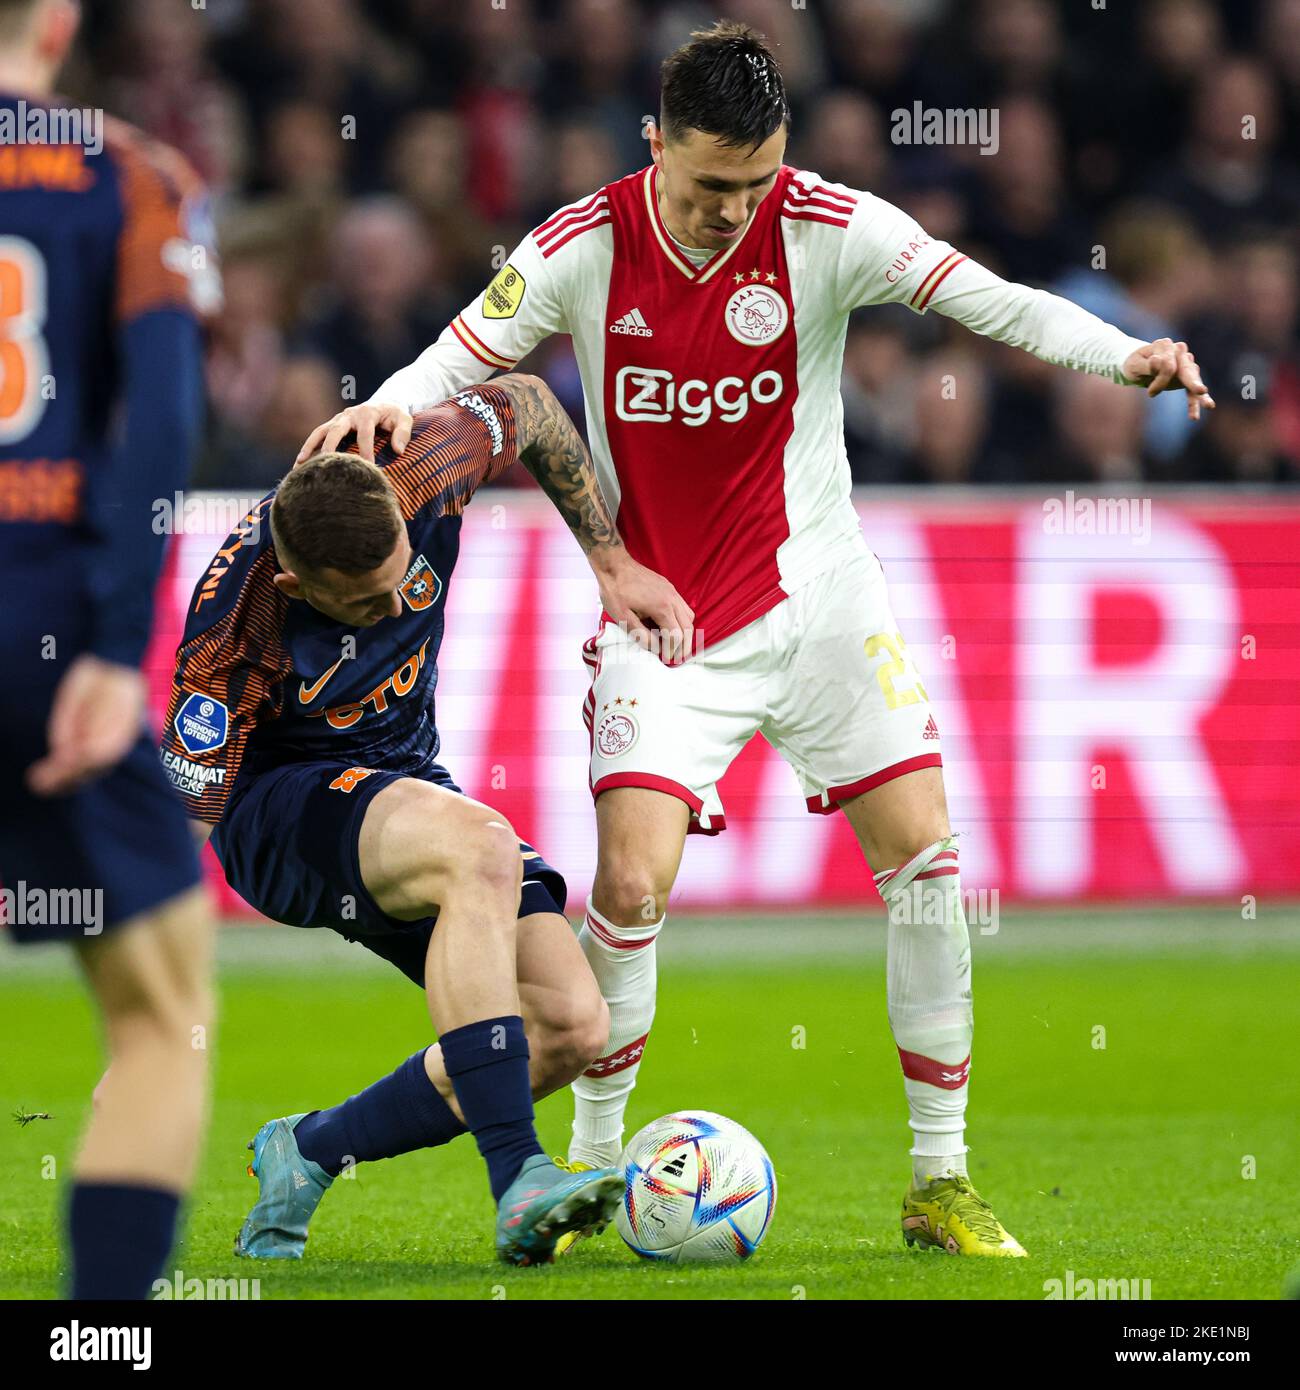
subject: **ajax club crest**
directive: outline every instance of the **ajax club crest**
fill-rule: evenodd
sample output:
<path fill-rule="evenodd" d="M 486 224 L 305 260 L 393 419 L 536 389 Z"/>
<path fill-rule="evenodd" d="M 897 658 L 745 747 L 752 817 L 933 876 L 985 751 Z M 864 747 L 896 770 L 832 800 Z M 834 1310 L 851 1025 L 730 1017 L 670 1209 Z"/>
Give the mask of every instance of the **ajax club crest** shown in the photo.
<path fill-rule="evenodd" d="M 600 721 L 596 731 L 596 745 L 602 756 L 609 758 L 616 757 L 628 752 L 636 741 L 639 731 L 635 715 L 627 710 L 611 712 Z"/>
<path fill-rule="evenodd" d="M 729 297 L 724 308 L 724 316 L 728 330 L 737 341 L 751 345 L 762 346 L 774 341 L 780 336 L 788 323 L 789 311 L 785 301 L 779 291 L 769 285 L 750 284 L 739 287 Z"/>

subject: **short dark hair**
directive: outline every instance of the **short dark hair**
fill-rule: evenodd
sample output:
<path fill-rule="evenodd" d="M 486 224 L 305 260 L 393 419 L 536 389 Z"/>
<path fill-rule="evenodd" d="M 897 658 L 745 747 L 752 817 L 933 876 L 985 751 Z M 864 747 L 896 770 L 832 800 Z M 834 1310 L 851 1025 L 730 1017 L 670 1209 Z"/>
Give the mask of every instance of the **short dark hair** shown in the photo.
<path fill-rule="evenodd" d="M 281 566 L 294 571 L 318 572 L 327 568 L 355 576 L 375 570 L 391 556 L 404 526 L 395 491 L 380 468 L 349 453 L 325 453 L 314 456 L 292 470 L 279 485 L 270 513 L 272 534 Z"/>
<path fill-rule="evenodd" d="M 662 63 L 660 124 L 668 139 L 680 140 L 689 128 L 717 137 L 723 145 L 756 149 L 789 121 L 789 108 L 783 80 L 775 58 L 762 34 L 743 23 L 720 20 L 711 29 L 692 32 L 690 42 L 677 49 Z"/>

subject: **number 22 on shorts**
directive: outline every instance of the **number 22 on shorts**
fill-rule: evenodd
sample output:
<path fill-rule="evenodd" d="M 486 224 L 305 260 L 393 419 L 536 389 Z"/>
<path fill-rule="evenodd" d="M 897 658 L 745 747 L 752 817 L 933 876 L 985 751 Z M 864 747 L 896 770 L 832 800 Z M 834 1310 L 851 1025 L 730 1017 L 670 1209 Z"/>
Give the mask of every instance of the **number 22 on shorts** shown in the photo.
<path fill-rule="evenodd" d="M 900 690 L 895 684 L 896 679 L 907 675 L 907 659 L 904 654 L 905 644 L 901 634 L 878 633 L 865 640 L 864 647 L 868 660 L 884 651 L 890 657 L 876 669 L 877 680 L 885 697 L 887 708 L 891 710 L 929 700 L 928 696 L 915 670 L 911 674 L 913 688 Z"/>

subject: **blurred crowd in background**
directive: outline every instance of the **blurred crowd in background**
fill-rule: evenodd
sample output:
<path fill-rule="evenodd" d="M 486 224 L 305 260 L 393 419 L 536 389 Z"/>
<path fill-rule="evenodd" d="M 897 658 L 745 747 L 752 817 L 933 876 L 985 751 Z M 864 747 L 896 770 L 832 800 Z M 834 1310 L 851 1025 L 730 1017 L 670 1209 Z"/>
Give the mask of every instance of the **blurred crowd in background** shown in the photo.
<path fill-rule="evenodd" d="M 1300 479 L 1300 0 L 806 0 L 719 0 L 714 4 L 624 0 L 108 0 L 89 4 L 80 54 L 63 83 L 67 96 L 101 105 L 185 151 L 214 194 L 227 299 L 212 332 L 208 366 L 210 420 L 197 485 L 262 488 L 278 480 L 309 430 L 415 357 L 484 285 L 520 238 L 557 208 L 648 162 L 642 117 L 658 114 L 658 62 L 695 29 L 725 15 L 758 26 L 776 46 L 793 106 L 788 162 L 900 204 L 929 231 L 1013 280 L 1060 291 L 1137 336 L 1187 339 L 1219 404 L 1202 427 L 1189 426 L 1181 393 L 1158 399 L 1058 368 L 899 306 L 858 311 L 850 322 L 843 387 L 849 453 L 855 479 L 865 483 L 1295 482 Z M 893 111 L 924 107 L 996 109 L 999 149 L 893 143 Z M 523 365 L 544 375 L 581 420 L 581 387 L 567 339 L 554 339 Z"/>

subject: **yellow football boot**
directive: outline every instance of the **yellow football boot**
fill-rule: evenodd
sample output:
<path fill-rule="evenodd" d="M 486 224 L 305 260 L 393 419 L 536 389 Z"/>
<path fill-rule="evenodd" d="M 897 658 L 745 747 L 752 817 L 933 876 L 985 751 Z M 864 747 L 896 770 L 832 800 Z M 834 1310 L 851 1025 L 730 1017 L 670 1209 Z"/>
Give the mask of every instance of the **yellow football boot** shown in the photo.
<path fill-rule="evenodd" d="M 953 1255 L 1009 1257 L 1027 1257 L 1027 1252 L 1002 1226 L 985 1200 L 979 1196 L 966 1176 L 950 1174 L 939 1178 L 932 1178 L 923 1186 L 911 1185 L 903 1201 L 901 1217 L 903 1238 L 908 1247 L 919 1244 L 936 1248 Z"/>
<path fill-rule="evenodd" d="M 576 1230 L 567 1232 L 556 1241 L 554 1252 L 556 1259 L 569 1253 L 572 1249 L 582 1238 L 582 1233 Z M 557 1156 L 552 1158 L 556 1166 L 566 1172 L 577 1173 L 591 1170 L 592 1165 L 577 1161 L 571 1163 L 563 1158 Z"/>

